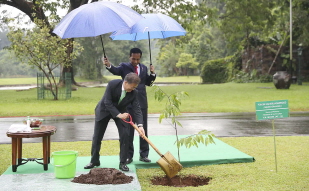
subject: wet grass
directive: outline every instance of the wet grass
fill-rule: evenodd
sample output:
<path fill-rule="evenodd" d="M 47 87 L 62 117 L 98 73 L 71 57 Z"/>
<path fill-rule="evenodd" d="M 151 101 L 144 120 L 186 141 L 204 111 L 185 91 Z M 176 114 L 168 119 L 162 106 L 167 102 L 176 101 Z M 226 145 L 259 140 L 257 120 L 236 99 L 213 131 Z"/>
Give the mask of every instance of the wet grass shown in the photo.
<path fill-rule="evenodd" d="M 273 137 L 248 137 L 226 138 L 221 138 L 219 139 L 251 156 L 255 157 L 256 161 L 252 163 L 239 163 L 192 167 L 183 169 L 180 173 L 180 175 L 194 174 L 196 175 L 213 178 L 208 185 L 197 187 L 188 187 L 182 190 L 209 190 L 213 191 L 232 190 L 248 190 L 252 191 L 269 190 L 309 190 L 309 184 L 306 183 L 309 177 L 307 166 L 309 150 L 307 146 L 309 139 L 308 135 L 303 137 L 276 137 L 277 157 L 277 173 L 276 170 Z M 147 190 L 174 191 L 179 190 L 179 188 L 156 186 L 151 185 L 150 180 L 153 176 L 164 176 L 165 174 L 159 169 L 138 169 L 138 177 L 143 189 Z"/>
<path fill-rule="evenodd" d="M 154 191 L 158 190 L 162 191 L 185 190 L 210 190 L 214 191 L 231 190 L 248 190 L 252 191 L 269 190 L 293 190 L 298 191 L 305 190 L 309 190 L 309 184 L 307 183 L 309 176 L 308 172 L 309 136 L 291 136 L 289 137 L 276 137 L 277 161 L 277 173 L 276 170 L 273 137 L 239 137 L 219 138 L 224 142 L 257 159 L 252 163 L 241 163 L 227 164 L 204 166 L 200 166 L 182 169 L 179 175 L 184 175 L 193 174 L 212 178 L 209 185 L 197 187 L 192 187 L 178 188 L 162 186 L 156 186 L 152 185 L 150 180 L 155 176 L 165 176 L 164 172 L 159 168 L 149 169 L 137 169 L 138 178 L 143 190 Z M 90 140 L 81 142 L 53 142 L 51 146 L 51 152 L 61 150 L 75 150 L 79 152 L 79 156 L 89 156 L 91 144 Z M 0 175 L 10 166 L 11 158 L 10 144 L 0 144 L 0 161 L 1 159 Z M 41 149 L 41 143 L 25 143 L 23 147 L 23 155 L 26 157 L 40 157 Z M 115 140 L 104 141 L 104 146 L 101 151 L 101 155 L 118 155 L 119 151 L 119 141 Z"/>
<path fill-rule="evenodd" d="M 16 85 L 31 84 L 31 85 L 33 84 L 37 84 L 37 78 L 35 77 L 28 77 L 23 78 L 0 78 L 0 85 Z M 76 78 L 76 81 L 81 82 L 88 82 L 92 80 L 90 80 L 80 78 Z"/>
<path fill-rule="evenodd" d="M 198 76 L 177 76 L 173 77 L 158 77 L 156 78 L 156 82 L 169 82 L 167 83 L 176 82 L 182 82 L 199 83 L 201 82 L 201 78 Z M 31 77 L 29 78 L 0 78 L 0 85 L 11 85 L 30 84 L 36 84 L 37 82 L 37 78 L 35 77 Z M 119 79 L 121 77 L 117 76 L 109 75 L 108 76 L 104 76 L 104 81 L 105 79 L 108 81 L 115 79 Z M 75 78 L 75 79 L 78 83 L 83 82 L 90 82 L 93 80 L 89 80 L 81 78 Z"/>
<path fill-rule="evenodd" d="M 151 185 L 150 180 L 153 176 L 165 176 L 164 172 L 159 169 L 140 169 L 137 171 L 139 180 L 143 190 L 252 190 L 309 190 L 309 186 L 307 182 L 309 178 L 308 170 L 309 140 L 309 136 L 302 136 L 296 137 L 292 136 L 290 137 L 277 137 L 277 150 L 278 172 L 276 172 L 274 156 L 273 141 L 273 137 L 252 137 L 220 138 L 221 140 L 242 151 L 254 157 L 257 161 L 253 163 L 228 164 L 205 166 L 201 166 L 183 169 L 180 175 L 194 174 L 213 178 L 209 185 L 194 188 L 190 186 L 183 189 Z M 228 83 L 224 84 L 185 85 L 173 86 L 161 86 L 160 88 L 169 94 L 181 91 L 187 91 L 191 96 L 183 101 L 181 107 L 181 112 L 255 112 L 255 102 L 286 99 L 289 100 L 289 105 L 290 111 L 309 111 L 309 88 L 308 83 L 304 83 L 303 86 L 292 84 L 289 90 L 275 90 L 273 83 L 257 83 L 243 84 Z M 62 115 L 71 115 L 94 114 L 94 108 L 103 95 L 105 88 L 80 88 L 76 91 L 72 92 L 73 96 L 68 100 L 36 100 L 36 89 L 24 91 L 16 91 L 10 90 L 0 91 L 0 117 L 13 116 L 23 116 Z M 91 141 L 83 142 L 53 142 L 51 146 L 51 151 L 64 150 L 77 150 L 80 156 L 89 156 Z M 11 144 L 0 144 L 0 159 L 1 163 L 0 170 L 1 175 L 11 164 Z M 25 143 L 23 153 L 24 157 L 40 157 L 41 149 L 41 143 Z M 154 94 L 151 88 L 147 88 L 149 107 L 149 113 L 160 113 L 164 106 L 165 102 L 159 103 L 154 100 Z M 115 140 L 113 141 L 105 141 L 104 145 L 109 145 L 102 149 L 102 155 L 118 155 L 119 151 L 119 141 Z"/>
<path fill-rule="evenodd" d="M 300 111 L 309 111 L 309 104 L 307 104 L 309 99 L 309 85 L 305 84 L 301 86 L 292 84 L 289 90 L 277 90 L 272 83 L 248 83 L 244 84 L 232 83 L 227 83 L 223 84 L 184 85 L 170 86 L 160 86 L 160 88 L 168 94 L 172 94 L 181 91 L 185 91 L 189 93 L 189 97 L 182 101 L 181 112 L 189 112 L 196 113 L 205 112 L 209 113 L 232 112 L 255 112 L 255 102 L 263 101 L 282 100 L 289 100 L 289 108 L 291 112 Z M 0 117 L 13 116 L 28 116 L 61 115 L 90 115 L 94 114 L 94 108 L 103 95 L 106 87 L 94 88 L 88 88 L 82 87 L 77 90 L 72 92 L 72 98 L 67 100 L 37 100 L 37 90 L 33 89 L 24 91 L 6 90 L 0 90 L 1 97 L 0 102 Z M 165 101 L 159 102 L 154 99 L 153 87 L 147 87 L 148 100 L 149 106 L 148 113 L 160 113 L 165 107 Z"/>

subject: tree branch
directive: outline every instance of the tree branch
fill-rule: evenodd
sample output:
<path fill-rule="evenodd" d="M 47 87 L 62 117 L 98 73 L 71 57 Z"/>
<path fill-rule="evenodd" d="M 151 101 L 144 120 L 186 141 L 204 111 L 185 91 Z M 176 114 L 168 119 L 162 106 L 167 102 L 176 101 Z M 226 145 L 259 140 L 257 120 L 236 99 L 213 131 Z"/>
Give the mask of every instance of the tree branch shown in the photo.
<path fill-rule="evenodd" d="M 50 24 L 41 6 L 37 4 L 35 0 L 31 1 L 21 0 L 7 1 L 9 0 L 1 0 L 0 3 L 1 4 L 5 4 L 16 8 L 24 13 L 30 18 L 33 23 L 35 19 L 36 18 L 42 20 L 43 20 L 46 25 L 50 28 Z"/>

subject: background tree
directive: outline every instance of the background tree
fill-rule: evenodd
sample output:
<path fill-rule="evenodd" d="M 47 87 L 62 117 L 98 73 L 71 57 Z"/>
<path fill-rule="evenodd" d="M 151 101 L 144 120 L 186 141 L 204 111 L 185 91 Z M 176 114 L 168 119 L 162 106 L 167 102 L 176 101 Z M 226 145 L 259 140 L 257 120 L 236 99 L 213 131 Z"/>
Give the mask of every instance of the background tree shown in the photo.
<path fill-rule="evenodd" d="M 1 28 L 0 29 L 0 50 L 4 48 L 9 46 L 10 44 L 10 43 L 7 37 L 8 29 L 3 27 Z"/>
<path fill-rule="evenodd" d="M 13 0 L 15 1 L 7 0 L 0 0 L 0 4 L 8 5 L 16 8 L 27 15 L 34 24 L 35 19 L 39 20 L 49 29 L 49 33 L 53 36 L 52 32 L 55 27 L 49 23 L 58 23 L 61 19 L 57 12 L 58 9 L 68 9 L 68 12 L 80 6 L 89 2 L 95 2 L 99 0 L 91 0 L 93 1 L 85 0 L 72 0 L 56 1 L 34 0 Z M 63 63 L 64 66 L 62 70 L 62 75 L 66 72 L 71 73 L 72 80 L 72 84 L 78 85 L 74 78 L 73 67 L 71 63 Z M 64 46 L 66 47 L 66 52 L 68 53 L 67 57 L 71 57 L 70 55 L 72 52 L 72 47 L 68 46 Z M 63 61 L 68 61 L 71 59 L 66 59 Z M 74 41 L 71 38 L 70 41 Z M 47 17 L 47 13 L 49 14 Z M 63 83 L 63 81 L 59 83 Z"/>
<path fill-rule="evenodd" d="M 201 0 L 193 2 L 192 1 L 176 0 L 143 0 L 143 7 L 133 7 L 144 13 L 162 13 L 168 15 L 173 18 L 180 23 L 181 23 L 184 28 L 190 32 L 193 27 L 192 22 L 199 21 L 203 23 L 211 23 L 215 22 L 216 14 L 216 8 L 212 8 L 208 7 L 205 0 Z"/>
<path fill-rule="evenodd" d="M 38 71 L 40 71 L 38 69 L 32 66 L 31 66 L 24 62 L 20 62 L 16 57 L 14 52 L 8 50 L 8 48 L 11 44 L 7 37 L 8 31 L 8 29 L 3 25 L 1 30 L 0 28 L 0 77 L 15 77 L 32 76 L 36 76 Z"/>
<path fill-rule="evenodd" d="M 295 40 L 295 44 L 298 45 L 301 43 L 305 46 L 308 46 L 309 44 L 309 23 L 308 19 L 309 15 L 309 1 L 303 0 L 293 0 L 293 25 L 293 37 Z M 285 4 L 281 3 L 283 4 L 281 5 L 286 5 L 287 3 L 285 0 Z"/>
<path fill-rule="evenodd" d="M 9 50 L 5 49 L 1 50 L 0 51 L 0 76 L 1 78 L 10 77 L 15 77 L 32 76 L 36 76 L 36 75 L 39 70 L 38 70 L 32 66 L 31 66 L 24 62 L 20 62 L 16 57 L 14 53 L 15 52 L 10 52 Z"/>
<path fill-rule="evenodd" d="M 218 8 L 215 6 L 209 6 L 209 1 L 198 1 L 166 0 L 153 0 L 155 1 L 144 0 L 144 9 L 139 11 L 150 13 L 156 13 L 160 12 L 170 16 L 180 23 L 184 27 L 187 32 L 186 36 L 182 37 L 176 37 L 165 39 L 160 39 L 158 44 L 159 46 L 160 52 L 157 58 L 157 62 L 160 66 L 160 71 L 159 75 L 166 76 L 179 75 L 179 68 L 175 67 L 180 55 L 182 53 L 192 54 L 195 59 L 200 63 L 202 63 L 214 57 L 219 56 L 219 52 L 217 48 L 212 45 L 215 44 L 221 45 L 225 43 L 213 43 L 217 40 L 225 41 L 223 38 L 213 38 L 210 32 L 210 24 L 214 24 L 216 23 Z"/>
<path fill-rule="evenodd" d="M 180 55 L 182 51 L 181 48 L 177 47 L 175 47 L 173 41 L 168 42 L 164 47 L 162 47 L 157 59 L 157 63 L 159 63 L 161 68 L 159 76 L 172 76 L 178 74 L 178 69 L 176 66 L 177 61 L 178 63 L 179 55 Z"/>
<path fill-rule="evenodd" d="M 193 1 L 173 0 L 143 0 L 143 5 L 132 7 L 141 13 L 162 13 L 170 16 L 180 23 L 187 31 L 186 37 L 179 37 L 156 40 L 156 48 L 159 52 L 157 60 L 153 54 L 152 60 L 158 63 L 156 69 L 159 76 L 165 76 L 178 75 L 179 69 L 175 66 L 181 53 L 186 53 L 191 54 L 201 66 L 209 60 L 221 58 L 232 55 L 237 55 L 241 60 L 242 52 L 248 52 L 263 44 L 269 44 L 280 45 L 284 38 L 283 37 L 289 38 L 289 5 L 290 1 L 246 0 L 218 0 L 214 1 L 198 0 Z M 305 0 L 293 0 L 293 42 L 294 46 L 301 43 L 305 46 L 308 45 L 309 39 L 308 27 L 309 23 L 308 19 L 308 2 Z M 18 0 L 14 1 L 10 1 L 0 0 L 0 4 L 9 4 L 16 7 L 25 6 L 35 8 L 35 10 L 23 9 L 26 12 L 34 13 L 41 18 L 51 20 L 50 16 L 46 17 L 38 14 L 42 12 L 45 13 L 50 9 L 52 13 L 56 13 L 55 7 L 66 7 L 70 11 L 77 7 L 90 1 L 73 0 L 69 1 L 59 1 L 52 3 L 41 0 L 33 1 Z M 120 50 L 113 43 L 121 44 L 126 46 L 125 42 L 117 41 L 110 44 L 107 47 L 114 46 L 109 58 L 119 59 Z M 96 65 L 95 59 L 89 63 L 93 66 Z M 282 46 L 289 46 L 289 40 Z M 80 71 L 84 68 L 78 68 L 73 71 Z M 247 59 L 250 59 L 252 55 L 247 54 Z M 115 64 L 119 62 L 115 61 Z"/>
<path fill-rule="evenodd" d="M 102 50 L 101 45 L 100 45 L 96 42 L 101 40 L 100 39 L 95 37 L 89 37 L 85 38 L 78 38 L 74 40 L 79 43 L 84 47 L 84 51 L 73 61 L 75 68 L 74 74 L 77 74 L 83 78 L 88 79 L 95 80 L 102 79 L 102 75 L 101 71 L 102 67 L 102 62 L 100 58 L 102 55 Z"/>
<path fill-rule="evenodd" d="M 236 50 L 241 46 L 243 46 L 250 50 L 250 38 L 257 36 L 268 29 L 267 27 L 273 25 L 273 20 L 271 16 L 271 10 L 275 4 L 267 0 L 239 0 L 241 1 L 233 0 L 226 0 L 225 3 L 224 12 L 219 16 L 220 20 L 219 26 L 221 31 L 226 35 L 226 39 L 229 43 L 229 46 Z"/>
<path fill-rule="evenodd" d="M 49 27 L 48 27 L 39 21 L 37 21 L 37 26 L 32 29 L 23 30 L 19 29 L 15 30 L 11 29 L 7 36 L 12 43 L 9 49 L 15 52 L 16 57 L 21 61 L 25 62 L 32 66 L 36 66 L 39 70 L 43 72 L 47 79 L 49 83 L 49 87 L 53 96 L 54 96 L 54 100 L 58 100 L 58 83 L 55 79 L 54 75 L 53 70 L 62 64 L 70 64 L 72 59 L 74 59 L 78 53 L 81 49 L 78 44 L 74 43 L 75 48 L 68 58 L 66 51 L 70 40 L 63 40 L 59 41 L 59 37 L 52 36 L 49 31 Z"/>
<path fill-rule="evenodd" d="M 195 57 L 194 59 L 192 55 L 193 54 L 181 53 L 178 62 L 176 63 L 176 67 L 182 69 L 182 75 L 187 75 L 188 77 L 191 73 L 191 76 L 194 72 L 194 70 L 198 68 L 199 63 L 195 61 Z"/>
<path fill-rule="evenodd" d="M 107 75 L 111 75 L 110 72 L 106 71 L 103 66 L 102 61 L 103 52 L 100 37 L 88 37 L 86 38 L 76 38 L 75 41 L 79 42 L 84 48 L 84 50 L 77 58 L 74 62 L 75 69 L 74 73 L 84 78 L 89 79 L 98 80 L 102 80 L 102 74 Z M 131 48 L 136 47 L 142 49 L 143 55 L 141 59 L 141 63 L 148 65 L 150 64 L 149 57 L 148 40 L 133 41 L 123 40 L 118 40 L 112 41 L 109 34 L 103 34 L 102 37 L 103 38 L 106 55 L 109 59 L 113 65 L 118 66 L 122 62 L 129 62 L 129 53 Z"/>

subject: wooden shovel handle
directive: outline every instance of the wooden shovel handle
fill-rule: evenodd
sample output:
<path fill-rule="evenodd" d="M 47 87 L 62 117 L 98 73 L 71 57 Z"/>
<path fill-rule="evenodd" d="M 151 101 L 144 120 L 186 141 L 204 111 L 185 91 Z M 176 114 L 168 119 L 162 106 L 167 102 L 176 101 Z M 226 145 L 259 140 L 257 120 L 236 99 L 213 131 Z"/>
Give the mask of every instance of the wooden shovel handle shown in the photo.
<path fill-rule="evenodd" d="M 162 155 L 158 149 L 153 144 L 144 134 L 142 134 L 141 130 L 132 122 L 132 118 L 130 114 L 129 117 L 130 121 L 128 121 L 123 119 L 123 121 L 130 124 L 137 130 L 140 135 L 142 135 L 141 137 L 148 142 L 155 151 L 162 157 L 164 157 L 164 155 Z"/>

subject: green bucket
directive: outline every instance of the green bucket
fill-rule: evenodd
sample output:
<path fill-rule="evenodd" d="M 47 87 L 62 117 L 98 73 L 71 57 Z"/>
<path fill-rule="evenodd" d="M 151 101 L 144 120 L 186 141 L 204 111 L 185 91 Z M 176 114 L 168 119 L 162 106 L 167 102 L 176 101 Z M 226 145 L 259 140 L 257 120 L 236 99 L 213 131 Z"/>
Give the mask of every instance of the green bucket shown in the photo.
<path fill-rule="evenodd" d="M 73 178 L 75 177 L 76 169 L 76 161 L 78 153 L 77 151 L 56 151 L 54 152 L 53 152 L 51 157 L 53 160 L 54 161 L 50 163 L 54 166 L 54 169 L 55 177 L 61 179 L 69 178 Z"/>

